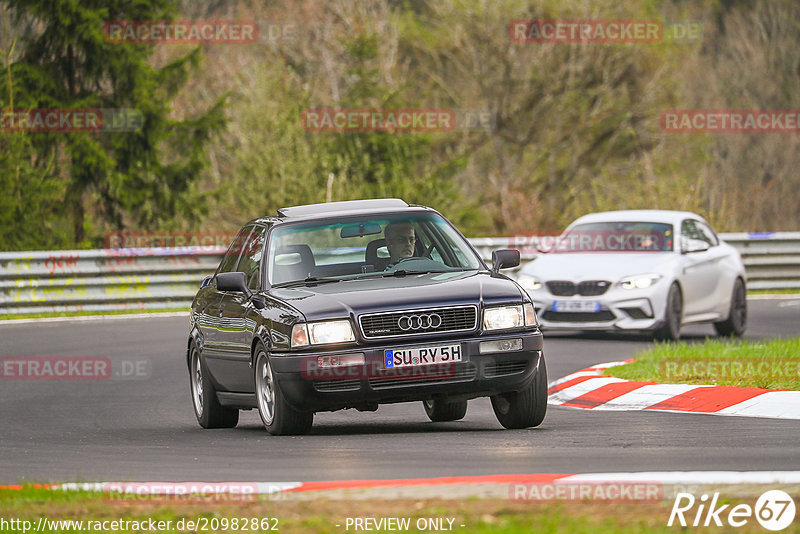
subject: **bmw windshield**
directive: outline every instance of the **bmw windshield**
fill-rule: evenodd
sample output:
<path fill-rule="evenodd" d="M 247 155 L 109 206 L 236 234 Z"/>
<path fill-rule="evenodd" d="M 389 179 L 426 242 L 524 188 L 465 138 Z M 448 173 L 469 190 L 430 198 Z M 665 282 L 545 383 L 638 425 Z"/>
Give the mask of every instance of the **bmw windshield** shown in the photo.
<path fill-rule="evenodd" d="M 673 250 L 674 235 L 672 225 L 663 223 L 645 222 L 614 221 L 580 224 L 568 229 L 565 233 L 558 237 L 553 245 L 552 252 L 561 253 L 588 252 L 664 252 Z"/>
<path fill-rule="evenodd" d="M 441 215 L 430 213 L 405 213 L 393 215 L 364 216 L 331 220 L 282 225 L 274 229 L 270 242 L 268 262 L 268 278 L 272 286 L 284 286 L 305 283 L 321 283 L 356 278 L 420 273 L 477 270 L 485 267 L 462 236 Z"/>

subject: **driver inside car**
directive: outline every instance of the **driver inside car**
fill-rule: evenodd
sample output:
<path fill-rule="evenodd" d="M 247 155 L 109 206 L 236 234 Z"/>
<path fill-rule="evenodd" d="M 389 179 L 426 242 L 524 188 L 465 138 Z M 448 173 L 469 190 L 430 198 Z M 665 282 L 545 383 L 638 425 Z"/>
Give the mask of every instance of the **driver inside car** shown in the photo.
<path fill-rule="evenodd" d="M 387 249 L 390 255 L 390 260 L 386 268 L 391 268 L 404 259 L 413 257 L 415 248 L 416 240 L 414 229 L 410 223 L 405 222 L 389 223 L 385 228 L 384 233 Z"/>

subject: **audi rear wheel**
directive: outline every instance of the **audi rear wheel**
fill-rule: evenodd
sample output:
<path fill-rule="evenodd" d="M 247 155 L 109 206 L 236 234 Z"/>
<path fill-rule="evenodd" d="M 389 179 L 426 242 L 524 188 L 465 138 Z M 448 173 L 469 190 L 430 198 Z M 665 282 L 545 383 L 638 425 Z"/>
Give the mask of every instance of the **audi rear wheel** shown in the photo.
<path fill-rule="evenodd" d="M 231 428 L 237 425 L 239 417 L 239 410 L 225 407 L 220 404 L 206 366 L 200 355 L 194 342 L 192 342 L 190 348 L 190 387 L 195 415 L 200 425 L 204 428 Z"/>

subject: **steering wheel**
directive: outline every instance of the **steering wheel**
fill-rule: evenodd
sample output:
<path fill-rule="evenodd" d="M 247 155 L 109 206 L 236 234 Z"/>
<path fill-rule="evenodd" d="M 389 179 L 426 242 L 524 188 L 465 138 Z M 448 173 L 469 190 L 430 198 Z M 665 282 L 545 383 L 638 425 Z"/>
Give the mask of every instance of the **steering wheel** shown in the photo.
<path fill-rule="evenodd" d="M 412 256 L 410 257 L 402 258 L 395 262 L 392 268 L 394 268 L 402 263 L 406 261 L 413 260 L 421 258 L 417 256 Z"/>

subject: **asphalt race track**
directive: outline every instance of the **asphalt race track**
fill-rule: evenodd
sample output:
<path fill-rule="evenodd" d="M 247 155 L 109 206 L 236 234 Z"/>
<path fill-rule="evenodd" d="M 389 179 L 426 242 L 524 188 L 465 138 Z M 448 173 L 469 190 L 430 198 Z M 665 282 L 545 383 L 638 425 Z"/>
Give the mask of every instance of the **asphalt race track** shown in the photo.
<path fill-rule="evenodd" d="M 271 437 L 262 428 L 256 411 L 244 412 L 236 430 L 203 430 L 197 425 L 192 411 L 184 353 L 187 317 L 0 324 L 0 356 L 105 356 L 118 364 L 123 360 L 148 360 L 151 366 L 150 376 L 132 380 L 60 381 L 0 380 L 0 483 L 82 481 L 220 481 L 299 481 L 402 478 L 511 473 L 567 473 L 658 470 L 800 470 L 800 421 L 649 412 L 598 412 L 550 407 L 544 424 L 535 430 L 507 431 L 497 423 L 487 398 L 471 401 L 465 420 L 452 423 L 429 423 L 420 403 L 382 406 L 374 414 L 351 411 L 318 414 L 311 435 L 300 437 Z M 645 338 L 616 335 L 544 335 L 550 381 L 595 363 L 627 359 L 649 343 Z M 800 299 L 750 300 L 749 339 L 800 335 Z M 712 333 L 711 327 L 684 328 L 684 335 L 692 342 Z"/>

